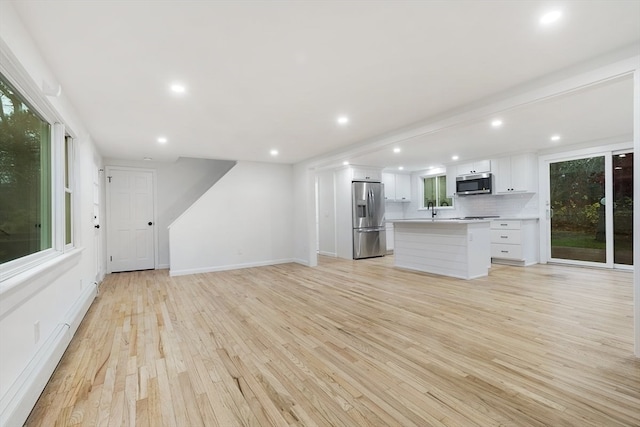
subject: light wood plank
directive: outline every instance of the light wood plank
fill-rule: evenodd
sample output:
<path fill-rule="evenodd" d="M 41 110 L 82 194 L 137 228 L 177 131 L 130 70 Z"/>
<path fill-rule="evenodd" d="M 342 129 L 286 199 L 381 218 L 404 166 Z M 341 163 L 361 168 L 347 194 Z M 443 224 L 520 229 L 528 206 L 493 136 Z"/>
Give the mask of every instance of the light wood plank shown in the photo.
<path fill-rule="evenodd" d="M 461 426 L 640 426 L 640 361 L 632 356 L 632 275 L 628 272 L 541 265 L 527 267 L 493 266 L 487 278 L 462 280 L 394 268 L 392 257 L 354 261 L 323 258 L 317 269 L 290 264 L 170 278 L 165 270 L 110 274 L 27 422 L 27 426 L 72 425 L 205 426 Z"/>

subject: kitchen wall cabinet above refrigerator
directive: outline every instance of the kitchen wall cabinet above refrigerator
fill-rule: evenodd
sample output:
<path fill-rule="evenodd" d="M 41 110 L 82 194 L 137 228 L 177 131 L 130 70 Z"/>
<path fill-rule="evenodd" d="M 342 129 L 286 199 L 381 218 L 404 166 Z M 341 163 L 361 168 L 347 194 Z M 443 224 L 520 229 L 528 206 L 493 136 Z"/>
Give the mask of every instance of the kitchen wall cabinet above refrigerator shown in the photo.
<path fill-rule="evenodd" d="M 351 175 L 351 179 L 354 181 L 375 181 L 380 182 L 382 179 L 382 175 L 381 168 L 368 167 L 364 166 L 353 166 L 349 168 Z"/>

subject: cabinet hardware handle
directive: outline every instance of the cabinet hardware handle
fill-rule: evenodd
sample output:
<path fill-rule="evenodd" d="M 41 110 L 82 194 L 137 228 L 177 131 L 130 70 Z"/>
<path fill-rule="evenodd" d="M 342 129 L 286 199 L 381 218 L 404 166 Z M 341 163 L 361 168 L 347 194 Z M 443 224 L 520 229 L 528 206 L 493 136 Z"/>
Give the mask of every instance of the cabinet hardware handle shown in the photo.
<path fill-rule="evenodd" d="M 501 250 L 501 253 L 509 253 L 509 251 Z"/>
<path fill-rule="evenodd" d="M 506 239 L 509 237 L 507 236 L 500 236 L 501 238 Z"/>

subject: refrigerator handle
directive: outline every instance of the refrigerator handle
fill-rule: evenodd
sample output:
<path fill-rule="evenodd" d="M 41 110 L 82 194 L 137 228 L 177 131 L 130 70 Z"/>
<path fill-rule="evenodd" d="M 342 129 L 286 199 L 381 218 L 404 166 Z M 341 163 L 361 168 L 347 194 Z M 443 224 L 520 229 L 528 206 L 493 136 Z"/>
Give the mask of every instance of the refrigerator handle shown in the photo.
<path fill-rule="evenodd" d="M 371 204 L 370 216 L 373 218 L 377 217 L 376 216 L 376 211 L 375 206 L 376 208 L 375 201 L 375 197 L 373 189 L 370 189 L 369 192 L 369 200 Z"/>

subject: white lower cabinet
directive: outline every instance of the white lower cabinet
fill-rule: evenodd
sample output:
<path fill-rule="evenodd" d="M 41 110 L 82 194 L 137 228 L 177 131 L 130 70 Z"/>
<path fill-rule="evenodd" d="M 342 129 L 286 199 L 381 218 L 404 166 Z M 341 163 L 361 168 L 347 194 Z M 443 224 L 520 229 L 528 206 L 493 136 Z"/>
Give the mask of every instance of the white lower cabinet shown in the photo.
<path fill-rule="evenodd" d="M 538 263 L 538 219 L 520 219 L 518 220 L 495 220 L 491 222 L 491 228 L 490 232 L 491 240 L 491 255 L 493 263 L 499 263 L 524 266 Z"/>

